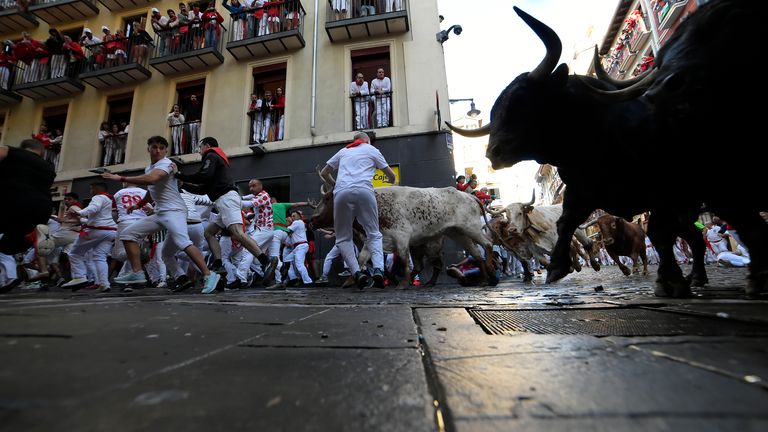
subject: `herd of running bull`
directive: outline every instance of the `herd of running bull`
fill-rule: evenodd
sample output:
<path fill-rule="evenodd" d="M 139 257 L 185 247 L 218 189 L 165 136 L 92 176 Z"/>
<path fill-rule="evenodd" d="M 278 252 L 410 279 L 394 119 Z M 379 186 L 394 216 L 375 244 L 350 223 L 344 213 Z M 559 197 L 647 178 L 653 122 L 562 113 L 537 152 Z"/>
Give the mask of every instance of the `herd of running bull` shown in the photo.
<path fill-rule="evenodd" d="M 695 224 L 703 208 L 719 215 L 737 230 L 752 259 L 745 291 L 751 296 L 768 291 L 768 226 L 759 214 L 768 209 L 763 143 L 759 145 L 764 115 L 753 104 L 765 100 L 767 89 L 748 66 L 761 50 L 762 18 L 768 10 L 768 3 L 745 0 L 711 0 L 685 19 L 658 53 L 653 69 L 633 80 L 621 81 L 610 79 L 595 56 L 596 78 L 569 74 L 566 64 L 558 64 L 563 45 L 554 30 L 515 7 L 516 12 L 543 42 L 548 52 L 533 71 L 519 75 L 503 90 L 492 108 L 490 124 L 469 132 L 449 125 L 454 132 L 471 137 L 488 136 L 487 156 L 496 170 L 527 160 L 555 165 L 566 187 L 562 215 L 557 223 L 557 238 L 548 268 L 547 281 L 551 283 L 567 275 L 571 267 L 570 247 L 573 234 L 596 208 L 624 218 L 648 211 L 651 215 L 647 232 L 660 257 L 655 294 L 662 296 L 689 297 L 691 284 L 707 283 L 704 265 L 705 244 Z M 687 241 L 695 258 L 691 275 L 684 276 L 674 257 L 673 247 L 678 236 Z M 733 181 L 712 177 L 713 172 L 721 173 L 723 168 L 738 170 Z"/>

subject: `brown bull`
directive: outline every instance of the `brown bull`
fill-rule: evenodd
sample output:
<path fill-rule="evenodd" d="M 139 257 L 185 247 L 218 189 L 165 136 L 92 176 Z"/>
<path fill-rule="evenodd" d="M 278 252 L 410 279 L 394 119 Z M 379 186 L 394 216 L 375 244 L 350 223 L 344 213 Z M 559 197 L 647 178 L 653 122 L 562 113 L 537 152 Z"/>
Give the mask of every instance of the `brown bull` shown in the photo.
<path fill-rule="evenodd" d="M 645 238 L 645 233 L 639 225 L 631 223 L 620 217 L 609 215 L 603 215 L 598 218 L 596 222 L 600 230 L 603 243 L 609 255 L 616 263 L 624 274 L 628 277 L 632 272 L 620 261 L 619 256 L 629 256 L 633 261 L 633 269 L 634 273 L 639 273 L 639 263 L 638 256 L 643 260 L 643 276 L 648 274 L 647 268 L 648 260 L 646 255 Z"/>

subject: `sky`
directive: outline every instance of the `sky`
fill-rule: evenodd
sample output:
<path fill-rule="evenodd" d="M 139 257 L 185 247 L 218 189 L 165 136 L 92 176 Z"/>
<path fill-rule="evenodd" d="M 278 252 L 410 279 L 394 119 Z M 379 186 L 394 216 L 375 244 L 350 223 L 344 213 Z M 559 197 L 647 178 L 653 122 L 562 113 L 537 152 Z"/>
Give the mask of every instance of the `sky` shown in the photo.
<path fill-rule="evenodd" d="M 544 56 L 545 50 L 540 40 L 511 8 L 517 6 L 553 29 L 560 37 L 563 47 L 561 62 L 570 63 L 575 53 L 591 47 L 588 32 L 592 25 L 592 39 L 601 41 L 619 0 L 473 0 L 438 0 L 439 13 L 445 17 L 440 29 L 446 29 L 455 24 L 461 25 L 463 32 L 458 36 L 451 32 L 450 37 L 443 45 L 447 72 L 449 95 L 451 99 L 464 98 L 473 98 L 484 124 L 490 121 L 490 111 L 498 95 L 515 77 L 536 67 Z M 514 176 L 530 180 L 530 185 L 520 185 L 520 201 L 530 200 L 530 191 L 535 185 L 533 178 L 538 166 L 535 162 L 525 162 L 507 170 L 522 171 Z M 455 119 L 464 115 L 469 109 L 469 103 L 456 103 L 451 105 L 451 117 Z"/>

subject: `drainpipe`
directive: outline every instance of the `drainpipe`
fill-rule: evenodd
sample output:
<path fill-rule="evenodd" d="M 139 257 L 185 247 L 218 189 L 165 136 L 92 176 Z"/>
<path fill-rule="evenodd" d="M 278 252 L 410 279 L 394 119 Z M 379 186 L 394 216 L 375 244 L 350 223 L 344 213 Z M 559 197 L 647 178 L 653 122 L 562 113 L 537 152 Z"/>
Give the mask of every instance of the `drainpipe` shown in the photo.
<path fill-rule="evenodd" d="M 317 64 L 318 27 L 319 5 L 319 0 L 315 0 L 314 5 L 314 18 L 313 41 L 312 77 L 311 86 L 311 115 L 310 130 L 311 136 L 315 137 L 316 111 L 316 86 Z"/>

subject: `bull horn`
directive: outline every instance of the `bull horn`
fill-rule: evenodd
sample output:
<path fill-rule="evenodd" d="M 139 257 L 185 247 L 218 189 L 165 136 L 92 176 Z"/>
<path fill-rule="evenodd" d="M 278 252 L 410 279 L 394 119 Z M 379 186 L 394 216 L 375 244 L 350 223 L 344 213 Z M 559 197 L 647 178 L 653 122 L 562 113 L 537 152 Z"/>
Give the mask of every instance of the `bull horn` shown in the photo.
<path fill-rule="evenodd" d="M 512 7 L 521 18 L 537 35 L 542 41 L 546 48 L 546 55 L 539 65 L 532 71 L 528 75 L 531 80 L 536 81 L 541 81 L 549 77 L 559 60 L 562 50 L 562 45 L 560 40 L 556 33 L 549 27 L 539 21 L 517 7 Z"/>
<path fill-rule="evenodd" d="M 601 81 L 603 81 L 612 85 L 618 89 L 623 89 L 631 86 L 643 80 L 651 71 L 651 69 L 633 78 L 626 80 L 618 80 L 611 77 L 603 67 L 601 62 L 599 59 L 598 48 L 596 44 L 594 47 L 593 64 L 597 78 Z"/>
<path fill-rule="evenodd" d="M 486 208 L 487 212 L 491 215 L 494 216 L 505 213 L 506 212 L 506 208 L 503 208 L 496 210 L 490 208 Z"/>
<path fill-rule="evenodd" d="M 462 136 L 473 138 L 478 137 L 482 137 L 490 134 L 490 123 L 477 129 L 465 129 L 456 127 L 446 121 L 446 125 L 454 132 Z"/>
<path fill-rule="evenodd" d="M 524 206 L 529 206 L 534 204 L 536 196 L 535 189 L 532 192 L 532 196 L 531 201 L 521 204 Z"/>
<path fill-rule="evenodd" d="M 604 101 L 610 103 L 624 102 L 625 101 L 636 98 L 645 93 L 659 75 L 658 69 L 655 69 L 645 76 L 639 81 L 623 89 L 608 91 L 596 88 L 591 85 L 582 77 L 578 75 L 574 75 L 590 90 Z"/>
<path fill-rule="evenodd" d="M 595 219 L 585 224 L 579 225 L 578 228 L 584 230 L 589 227 L 596 224 L 597 223 L 597 219 Z"/>

